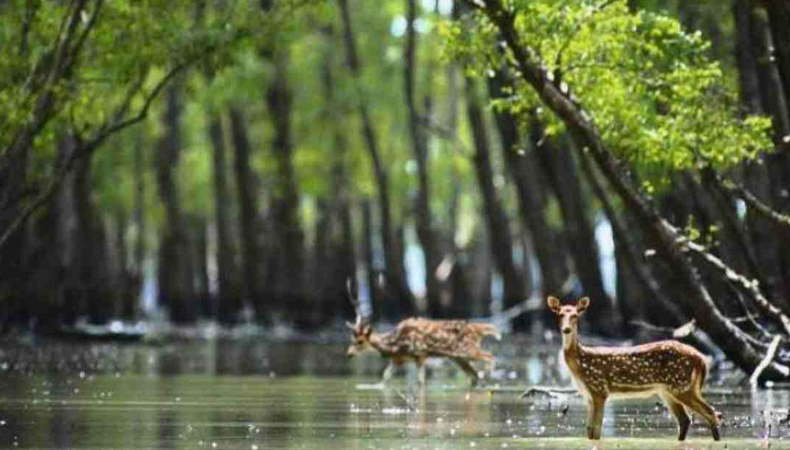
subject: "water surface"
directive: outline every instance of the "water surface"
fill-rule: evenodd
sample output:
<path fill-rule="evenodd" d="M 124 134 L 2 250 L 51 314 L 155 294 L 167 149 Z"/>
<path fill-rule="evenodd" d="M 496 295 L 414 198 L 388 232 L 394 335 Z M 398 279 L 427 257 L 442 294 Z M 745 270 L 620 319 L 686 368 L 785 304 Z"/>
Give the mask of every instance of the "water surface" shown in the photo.
<path fill-rule="evenodd" d="M 531 385 L 567 387 L 570 381 L 557 362 L 556 349 L 510 342 L 489 345 L 500 355 L 496 371 L 485 385 L 471 390 L 464 374 L 448 363 L 432 362 L 427 389 L 417 387 L 415 369 L 406 370 L 384 388 L 377 383 L 384 364 L 374 353 L 349 362 L 344 356 L 344 343 L 277 342 L 259 339 L 207 340 L 160 345 L 63 343 L 37 339 L 28 343 L 5 344 L 0 351 L 0 448 L 75 449 L 121 448 L 126 449 L 458 449 L 589 449 L 595 446 L 585 439 L 585 406 L 577 395 L 519 399 L 519 392 Z M 709 431 L 696 420 L 686 444 L 676 443 L 674 421 L 654 399 L 611 402 L 606 406 L 604 438 L 597 448 L 626 449 L 747 449 L 790 448 L 788 425 L 780 423 L 786 416 L 790 398 L 788 390 L 751 391 L 734 388 L 715 374 L 705 396 L 726 417 L 722 443 L 712 443 Z"/>

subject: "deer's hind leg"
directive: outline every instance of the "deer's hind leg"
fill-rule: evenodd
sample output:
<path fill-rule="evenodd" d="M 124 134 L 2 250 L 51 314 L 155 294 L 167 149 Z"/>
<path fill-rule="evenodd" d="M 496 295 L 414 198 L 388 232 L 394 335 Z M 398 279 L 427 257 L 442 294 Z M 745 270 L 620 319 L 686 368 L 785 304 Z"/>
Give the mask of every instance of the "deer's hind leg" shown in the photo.
<path fill-rule="evenodd" d="M 678 400 L 680 401 L 701 415 L 708 421 L 711 431 L 713 439 L 716 441 L 720 440 L 720 434 L 715 410 L 703 399 L 697 390 L 692 390 L 690 391 L 678 396 Z"/>
<path fill-rule="evenodd" d="M 418 381 L 421 386 L 425 386 L 427 378 L 426 369 L 427 371 L 426 364 L 427 358 L 421 357 L 417 357 L 415 361 L 418 367 Z"/>
<path fill-rule="evenodd" d="M 660 395 L 666 405 L 675 418 L 678 429 L 678 440 L 683 441 L 685 440 L 691 421 L 690 416 L 684 405 L 667 393 Z"/>
<path fill-rule="evenodd" d="M 470 362 L 464 359 L 460 358 L 451 358 L 471 379 L 471 384 L 473 387 L 476 386 L 479 380 L 479 376 L 477 372 Z"/>
<path fill-rule="evenodd" d="M 492 354 L 482 350 L 478 350 L 476 353 L 475 351 L 474 360 L 485 361 L 486 365 L 487 372 L 493 372 L 495 365 L 495 358 Z"/>

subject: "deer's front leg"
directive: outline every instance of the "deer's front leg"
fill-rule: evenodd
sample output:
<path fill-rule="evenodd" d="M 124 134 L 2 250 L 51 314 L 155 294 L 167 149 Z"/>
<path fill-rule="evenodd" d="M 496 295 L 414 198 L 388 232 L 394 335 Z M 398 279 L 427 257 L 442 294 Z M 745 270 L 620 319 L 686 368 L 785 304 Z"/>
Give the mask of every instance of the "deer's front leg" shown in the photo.
<path fill-rule="evenodd" d="M 390 359 L 388 364 L 383 373 L 382 377 L 382 381 L 386 383 L 389 379 L 391 379 L 398 364 L 395 359 Z"/>
<path fill-rule="evenodd" d="M 592 396 L 588 401 L 588 438 L 592 440 L 597 440 L 601 439 L 604 408 L 606 397 L 598 396 Z"/>

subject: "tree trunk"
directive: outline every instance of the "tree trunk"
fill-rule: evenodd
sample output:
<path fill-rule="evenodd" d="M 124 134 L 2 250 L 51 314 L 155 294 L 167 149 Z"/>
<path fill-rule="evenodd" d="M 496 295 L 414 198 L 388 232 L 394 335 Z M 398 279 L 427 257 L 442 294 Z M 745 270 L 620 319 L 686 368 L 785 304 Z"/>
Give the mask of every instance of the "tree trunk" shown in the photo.
<path fill-rule="evenodd" d="M 315 240 L 310 261 L 309 276 L 312 281 L 306 288 L 306 295 L 315 306 L 309 309 L 305 314 L 311 316 L 307 321 L 312 323 L 316 326 L 328 323 L 328 318 L 339 313 L 340 309 L 336 309 L 332 307 L 342 301 L 349 303 L 345 298 L 345 293 L 343 289 L 339 292 L 332 292 L 331 290 L 336 263 L 333 259 L 333 238 L 334 230 L 330 202 L 327 198 L 321 197 L 316 200 L 316 209 Z M 345 278 L 339 285 L 345 285 Z"/>
<path fill-rule="evenodd" d="M 750 11 L 747 2 L 743 0 L 733 0 L 732 12 L 735 24 L 736 44 L 735 42 L 736 62 L 738 69 L 739 91 L 740 99 L 746 114 L 762 114 L 764 110 L 761 101 L 759 79 L 757 73 L 755 57 L 752 52 L 750 21 Z"/>
<path fill-rule="evenodd" d="M 776 64 L 781 78 L 785 95 L 785 104 L 790 103 L 790 4 L 786 1 L 764 0 L 760 3 L 767 11 L 773 43 L 775 47 Z M 789 145 L 786 149 L 790 149 Z"/>
<path fill-rule="evenodd" d="M 112 287 L 107 250 L 107 236 L 100 215 L 91 200 L 92 185 L 91 174 L 91 157 L 85 157 L 78 160 L 75 168 L 74 189 L 78 237 L 78 266 L 80 283 L 85 300 L 85 310 L 81 313 L 88 318 L 91 323 L 103 323 L 108 321 L 112 314 L 116 297 L 112 291 Z"/>
<path fill-rule="evenodd" d="M 278 50 L 272 57 L 276 75 L 267 91 L 266 103 L 274 128 L 274 135 L 272 143 L 272 150 L 276 168 L 277 189 L 273 196 L 273 210 L 274 232 L 277 237 L 274 250 L 276 254 L 276 276 L 275 285 L 268 288 L 273 290 L 274 299 L 282 305 L 282 310 L 291 313 L 288 317 L 299 318 L 300 312 L 306 305 L 303 285 L 305 266 L 305 236 L 300 224 L 299 211 L 300 197 L 293 162 L 293 146 L 291 132 L 291 108 L 292 96 L 288 82 L 287 66 L 289 57 L 285 50 Z"/>
<path fill-rule="evenodd" d="M 112 315 L 125 320 L 134 320 L 138 314 L 139 283 L 137 283 L 134 266 L 129 264 L 129 257 L 126 242 L 126 232 L 129 227 L 128 215 L 125 208 L 121 207 L 116 210 L 112 223 L 114 234 L 111 249 L 111 258 L 114 262 L 114 286 L 119 302 Z"/>
<path fill-rule="evenodd" d="M 751 7 L 749 17 L 749 29 L 751 37 L 752 53 L 757 64 L 757 72 L 760 83 L 761 98 L 766 111 L 773 118 L 774 132 L 774 140 L 777 146 L 782 147 L 785 136 L 790 136 L 790 113 L 788 109 L 787 94 L 784 89 L 774 50 L 774 41 L 768 19 L 766 10 L 758 6 L 749 0 L 741 0 L 749 3 Z"/>
<path fill-rule="evenodd" d="M 439 242 L 431 222 L 428 141 L 428 136 L 421 124 L 420 114 L 416 104 L 415 74 L 416 70 L 416 37 L 415 22 L 417 18 L 417 0 L 406 0 L 407 11 L 406 22 L 404 76 L 404 89 L 408 114 L 409 130 L 415 159 L 417 164 L 418 186 L 415 209 L 416 232 L 424 254 L 425 266 L 425 276 L 428 316 L 437 317 L 441 314 L 440 293 L 441 286 L 435 276 L 436 269 L 440 262 Z"/>
<path fill-rule="evenodd" d="M 774 143 L 779 150 L 768 155 L 767 160 L 772 203 L 773 208 L 781 212 L 790 211 L 790 199 L 786 193 L 788 189 L 788 180 L 790 180 L 790 109 L 788 109 L 787 95 L 785 91 L 774 50 L 774 37 L 772 36 L 767 11 L 754 1 L 742 0 L 749 5 L 749 28 L 753 53 L 756 64 L 762 103 L 766 113 L 772 116 Z M 790 241 L 783 237 L 774 237 L 779 240 L 779 245 L 773 244 L 779 250 L 779 274 L 786 274 L 790 272 Z M 787 302 L 790 297 L 790 277 L 782 276 L 775 292 Z"/>
<path fill-rule="evenodd" d="M 206 318 L 216 318 L 218 315 L 218 304 L 217 299 L 212 291 L 211 286 L 208 263 L 209 255 L 209 241 L 210 229 L 208 219 L 200 215 L 188 215 L 189 228 L 191 232 L 193 270 L 191 276 L 193 280 L 194 290 L 194 302 L 197 306 L 199 315 Z"/>
<path fill-rule="evenodd" d="M 179 324 L 194 323 L 197 317 L 190 246 L 183 213 L 182 214 L 175 175 L 182 148 L 181 125 L 182 109 L 179 86 L 173 86 L 167 89 L 165 111 L 162 117 L 164 134 L 160 140 L 157 153 L 157 169 L 158 193 L 164 208 L 164 217 L 159 252 L 158 277 L 159 290 L 158 294 L 159 304 L 169 310 L 171 320 Z"/>
<path fill-rule="evenodd" d="M 602 184 L 596 175 L 589 157 L 582 155 L 580 164 L 589 185 L 603 206 L 603 209 L 612 228 L 617 263 L 618 279 L 626 277 L 630 274 L 639 289 L 628 289 L 627 295 L 621 296 L 619 289 L 617 298 L 620 311 L 623 317 L 622 329 L 630 336 L 634 330 L 632 320 L 651 318 L 651 323 L 662 324 L 654 319 L 664 319 L 667 326 L 678 326 L 685 322 L 685 317 L 661 288 L 645 262 L 639 257 L 640 253 L 633 241 L 634 234 L 617 214 Z M 620 282 L 619 286 L 627 289 L 632 283 Z"/>
<path fill-rule="evenodd" d="M 329 244 L 327 265 L 318 269 L 330 275 L 324 286 L 323 297 L 323 317 L 330 318 L 339 316 L 346 317 L 354 317 L 354 310 L 346 291 L 346 283 L 350 278 L 356 280 L 356 262 L 351 212 L 351 199 L 349 174 L 347 169 L 348 153 L 348 144 L 344 125 L 349 117 L 346 110 L 336 95 L 334 71 L 334 31 L 330 26 L 323 29 L 328 42 L 322 65 L 322 78 L 326 108 L 323 115 L 324 121 L 332 130 L 333 138 L 328 152 L 331 156 L 331 200 L 327 200 L 331 215 L 327 229 L 320 228 L 316 231 L 321 235 L 331 237 Z"/>
<path fill-rule="evenodd" d="M 132 272 L 134 283 L 137 287 L 138 291 L 137 302 L 139 307 L 140 299 L 139 294 L 143 292 L 146 278 L 145 261 L 146 253 L 147 223 L 145 211 L 146 182 L 145 183 L 146 162 L 144 152 L 144 148 L 142 131 L 137 130 L 134 140 L 134 174 L 135 186 L 134 209 L 134 221 L 137 231 L 134 248 L 134 264 Z"/>
<path fill-rule="evenodd" d="M 229 191 L 227 179 L 226 154 L 226 140 L 221 116 L 215 112 L 209 112 L 209 135 L 213 150 L 213 176 L 214 198 L 217 245 L 216 259 L 218 276 L 218 290 L 216 299 L 218 307 L 218 318 L 221 323 L 228 324 L 238 323 L 242 305 L 235 278 L 237 271 L 233 255 L 235 254 L 231 233 L 230 218 L 231 197 Z"/>
<path fill-rule="evenodd" d="M 519 203 L 519 211 L 524 228 L 529 230 L 536 257 L 540 268 L 543 293 L 561 295 L 563 281 L 568 275 L 565 260 L 564 246 L 559 237 L 553 233 L 546 220 L 546 201 L 543 194 L 545 190 L 540 181 L 540 172 L 537 167 L 536 152 L 532 149 L 526 149 L 526 142 L 521 138 L 516 117 L 504 110 L 495 110 L 494 116 L 499 130 L 504 158 L 515 187 Z M 489 90 L 493 98 L 503 99 L 507 96 L 505 89 L 513 86 L 507 73 L 502 69 L 496 72 L 496 76 L 489 79 Z M 547 310 L 547 314 L 553 314 Z"/>
<path fill-rule="evenodd" d="M 584 206 L 586 203 L 572 153 L 567 145 L 555 145 L 552 139 L 544 135 L 543 126 L 533 114 L 531 125 L 531 140 L 538 159 L 548 177 L 559 204 L 566 236 L 575 271 L 581 282 L 582 293 L 596 300 L 585 313 L 592 317 L 588 322 L 596 333 L 611 335 L 619 326 L 619 320 L 616 316 L 611 298 L 605 291 L 600 265 L 599 253 L 594 231 L 588 220 Z"/>
<path fill-rule="evenodd" d="M 241 264 L 242 288 L 244 302 L 253 306 L 257 322 L 264 322 L 268 315 L 268 305 L 261 297 L 262 289 L 258 280 L 263 276 L 262 263 L 263 257 L 259 240 L 259 222 L 257 208 L 258 202 L 256 192 L 258 184 L 250 163 L 251 150 L 246 122 L 241 109 L 237 106 L 231 106 L 229 113 L 231 125 L 231 135 L 234 146 L 234 168 L 240 208 L 239 225 L 241 236 Z"/>
<path fill-rule="evenodd" d="M 365 199 L 361 202 L 361 206 L 363 223 L 363 238 L 362 243 L 363 251 L 363 255 L 366 271 L 366 275 L 371 306 L 371 315 L 374 320 L 383 318 L 383 313 L 384 299 L 379 287 L 378 279 L 380 271 L 376 261 L 373 240 L 374 242 L 374 232 L 372 208 L 370 200 Z M 391 303 L 387 302 L 388 306 Z"/>
<path fill-rule="evenodd" d="M 386 268 L 387 289 L 397 302 L 400 315 L 411 315 L 414 311 L 414 303 L 402 269 L 403 265 L 402 261 L 398 261 L 392 217 L 388 175 L 381 157 L 375 132 L 370 115 L 367 97 L 361 85 L 361 66 L 347 0 L 338 0 L 344 27 L 344 40 L 346 48 L 347 64 L 356 85 L 357 107 L 360 116 L 362 128 L 362 134 L 371 159 L 378 188 L 382 235 L 382 244 Z M 386 317 L 394 321 L 397 317 Z"/>
<path fill-rule="evenodd" d="M 474 298 L 469 288 L 468 275 L 469 270 L 466 266 L 466 251 L 456 243 L 460 218 L 460 205 L 463 188 L 460 174 L 456 166 L 452 164 L 449 178 L 453 188 L 446 212 L 449 218 L 446 233 L 450 250 L 441 264 L 446 266 L 442 269 L 445 273 L 449 272 L 449 284 L 444 280 L 440 280 L 443 288 L 441 294 L 442 318 L 466 318 L 471 317 Z M 456 142 L 458 138 L 458 122 L 460 98 L 462 94 L 457 66 L 451 65 L 447 68 L 448 95 L 446 94 L 448 115 L 446 125 L 450 142 Z M 453 19 L 457 21 L 457 3 L 453 3 Z"/>
<path fill-rule="evenodd" d="M 459 248 L 455 241 L 458 230 L 458 225 L 460 213 L 460 200 L 462 193 L 461 183 L 457 172 L 453 171 L 451 181 L 454 187 L 448 213 L 450 218 L 450 224 L 449 235 L 451 239 L 452 250 L 451 259 L 443 262 L 442 264 L 451 264 L 446 270 L 450 270 L 449 277 L 449 292 L 442 292 L 446 298 L 443 302 L 443 317 L 462 319 L 472 317 L 476 300 L 474 293 L 470 286 L 470 273 L 475 269 L 469 267 L 469 252 L 467 248 Z M 486 300 L 486 304 L 490 304 L 490 295 Z"/>
<path fill-rule="evenodd" d="M 474 81 L 467 77 L 466 88 L 467 112 L 475 146 L 474 163 L 477 178 L 482 196 L 491 249 L 495 265 L 503 281 L 504 286 L 503 299 L 505 308 L 509 308 L 525 301 L 527 295 L 523 276 L 520 272 L 513 259 L 513 244 L 510 232 L 509 219 L 498 198 L 494 184 L 494 174 L 490 162 L 489 142 L 484 118 L 477 97 Z M 528 324 L 523 316 L 514 321 L 513 327 L 521 332 Z"/>
<path fill-rule="evenodd" d="M 490 316 L 492 312 L 492 299 L 493 271 L 492 267 L 496 267 L 496 263 L 487 234 L 478 228 L 471 243 L 465 250 L 465 256 L 462 260 L 462 270 L 458 272 L 460 276 L 465 276 L 463 284 L 453 286 L 456 290 L 465 286 L 469 291 L 461 292 L 454 290 L 453 297 L 454 303 L 453 312 L 459 317 L 481 317 Z"/>

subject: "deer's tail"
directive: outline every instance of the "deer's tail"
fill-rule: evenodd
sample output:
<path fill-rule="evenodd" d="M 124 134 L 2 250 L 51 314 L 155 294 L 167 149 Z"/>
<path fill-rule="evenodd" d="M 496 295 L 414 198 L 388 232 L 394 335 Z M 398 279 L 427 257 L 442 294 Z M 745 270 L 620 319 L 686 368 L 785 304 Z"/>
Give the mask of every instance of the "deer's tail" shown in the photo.
<path fill-rule="evenodd" d="M 699 386 L 701 390 L 704 385 L 706 380 L 709 375 L 710 368 L 712 363 L 712 358 L 707 356 L 703 355 L 701 371 Z"/>
<path fill-rule="evenodd" d="M 710 367 L 712 363 L 711 358 L 705 355 L 700 353 L 699 356 L 694 364 L 694 372 L 697 372 L 699 374 L 696 378 L 696 388 L 699 393 L 704 386 L 705 382 L 709 375 Z"/>
<path fill-rule="evenodd" d="M 477 334 L 482 337 L 485 336 L 491 336 L 498 340 L 501 340 L 501 333 L 496 325 L 492 324 L 484 323 L 479 323 L 477 324 L 470 324 L 474 329 Z"/>

